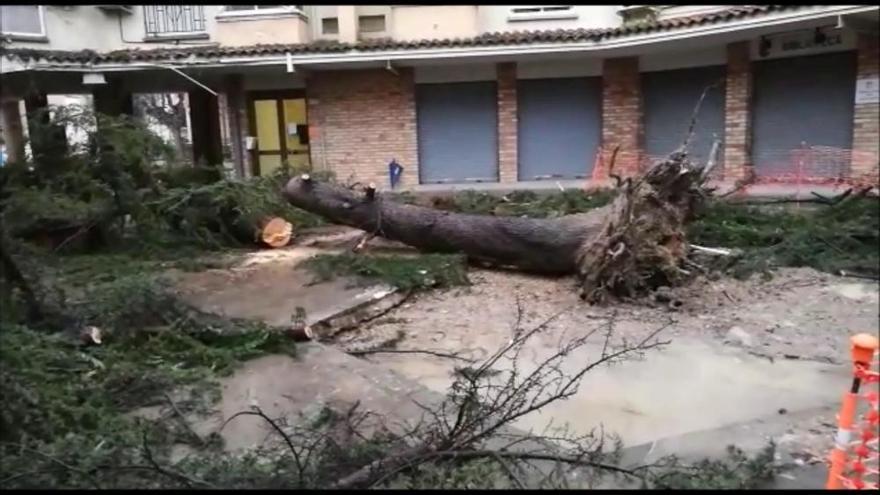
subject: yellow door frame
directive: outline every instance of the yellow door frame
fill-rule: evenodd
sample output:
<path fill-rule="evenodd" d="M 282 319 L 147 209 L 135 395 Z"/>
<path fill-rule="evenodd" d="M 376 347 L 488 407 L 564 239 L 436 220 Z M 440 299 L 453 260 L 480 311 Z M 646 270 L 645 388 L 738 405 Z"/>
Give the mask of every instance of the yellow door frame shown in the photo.
<path fill-rule="evenodd" d="M 257 149 L 247 151 L 251 155 L 252 175 L 260 176 L 260 156 L 280 156 L 282 163 L 288 159 L 288 155 L 293 153 L 287 146 L 287 135 L 285 127 L 284 99 L 306 99 L 305 89 L 291 89 L 285 90 L 247 91 L 246 99 L 248 122 L 248 131 L 250 136 L 257 136 L 257 129 L 255 103 L 258 100 L 275 100 L 278 118 L 279 151 L 261 151 L 257 142 Z M 305 105 L 305 118 L 308 126 L 308 105 Z"/>

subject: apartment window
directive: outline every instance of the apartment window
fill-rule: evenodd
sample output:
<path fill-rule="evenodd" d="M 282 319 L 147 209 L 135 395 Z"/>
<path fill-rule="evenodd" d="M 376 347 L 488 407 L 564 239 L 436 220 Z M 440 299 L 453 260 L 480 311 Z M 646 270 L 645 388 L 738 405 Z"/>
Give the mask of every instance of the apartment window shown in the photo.
<path fill-rule="evenodd" d="M 339 33 L 339 27 L 338 18 L 334 17 L 330 18 L 323 18 L 321 23 L 322 27 L 322 34 L 329 34 L 334 35 Z"/>
<path fill-rule="evenodd" d="M 226 12 L 241 12 L 264 11 L 268 10 L 273 11 L 281 11 L 290 10 L 291 7 L 302 12 L 303 8 L 303 5 L 284 6 L 285 5 L 228 5 L 224 7 Z"/>
<path fill-rule="evenodd" d="M 29 5 L 4 5 L 0 7 L 0 32 L 7 35 L 30 37 L 45 37 L 45 28 L 43 14 L 43 6 Z"/>
<path fill-rule="evenodd" d="M 359 16 L 358 23 L 359 21 L 359 31 L 367 33 L 385 32 L 385 15 L 365 15 L 363 16 Z"/>
<path fill-rule="evenodd" d="M 566 19 L 576 19 L 578 16 L 571 5 L 563 5 L 559 6 L 533 6 L 515 7 L 511 8 L 508 18 L 509 21 L 528 20 L 543 20 Z"/>
<path fill-rule="evenodd" d="M 204 6 L 200 5 L 144 5 L 144 12 L 145 29 L 147 37 L 157 37 L 193 34 L 206 34 L 206 24 Z"/>
<path fill-rule="evenodd" d="M 218 20 L 225 21 L 235 20 L 237 18 L 244 19 L 268 17 L 285 17 L 293 15 L 304 16 L 303 9 L 304 5 L 226 5 L 221 13 L 216 16 Z"/>

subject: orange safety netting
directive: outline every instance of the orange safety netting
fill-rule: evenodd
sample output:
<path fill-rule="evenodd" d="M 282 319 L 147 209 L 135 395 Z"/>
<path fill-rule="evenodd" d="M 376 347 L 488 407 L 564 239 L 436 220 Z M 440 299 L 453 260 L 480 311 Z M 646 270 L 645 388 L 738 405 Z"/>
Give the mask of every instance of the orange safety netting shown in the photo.
<path fill-rule="evenodd" d="M 880 450 L 877 445 L 880 434 L 880 373 L 878 373 L 877 348 L 877 338 L 865 334 L 853 337 L 853 384 L 851 390 L 844 395 L 843 404 L 838 419 L 838 432 L 835 447 L 830 456 L 829 476 L 826 487 L 830 489 L 869 489 L 876 490 L 880 485 Z M 863 401 L 864 412 L 858 415 L 859 401 Z"/>
<path fill-rule="evenodd" d="M 825 146 L 805 146 L 794 149 L 782 149 L 762 152 L 760 157 L 754 157 L 755 162 L 753 169 L 755 175 L 750 185 L 756 186 L 772 184 L 795 186 L 863 187 L 880 185 L 880 156 L 874 152 L 868 152 Z M 614 160 L 614 169 L 621 175 L 643 172 L 667 156 L 657 156 L 620 149 Z M 597 152 L 594 162 L 591 179 L 596 182 L 606 179 L 613 151 L 601 148 Z M 725 173 L 723 149 L 718 157 L 719 161 L 710 175 L 713 180 L 724 181 L 730 174 Z"/>

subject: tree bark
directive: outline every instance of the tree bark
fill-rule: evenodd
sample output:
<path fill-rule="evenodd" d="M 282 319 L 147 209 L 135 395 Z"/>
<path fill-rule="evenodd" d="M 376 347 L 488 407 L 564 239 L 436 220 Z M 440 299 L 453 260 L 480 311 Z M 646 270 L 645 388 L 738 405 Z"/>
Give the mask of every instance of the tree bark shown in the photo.
<path fill-rule="evenodd" d="M 290 180 L 283 193 L 292 205 L 323 216 L 334 222 L 350 226 L 430 252 L 464 253 L 471 259 L 538 273 L 555 275 L 576 274 L 580 281 L 582 298 L 592 302 L 601 302 L 607 296 L 631 297 L 657 286 L 677 283 L 685 273 L 679 265 L 687 253 L 684 229 L 700 199 L 706 197 L 702 167 L 692 167 L 682 148 L 655 165 L 641 177 L 624 181 L 619 187 L 619 195 L 608 205 L 588 212 L 551 219 L 536 219 L 453 213 L 419 206 L 396 203 L 368 188 L 363 196 L 338 185 L 318 182 L 306 175 Z"/>
<path fill-rule="evenodd" d="M 576 269 L 578 247 L 592 234 L 600 230 L 606 207 L 591 212 L 552 219 L 537 219 L 453 213 L 420 206 L 397 203 L 379 194 L 370 199 L 368 195 L 358 195 L 353 191 L 335 184 L 323 183 L 301 177 L 292 179 L 285 188 L 286 199 L 295 206 L 323 216 L 336 223 L 352 226 L 385 238 L 401 242 L 424 251 L 446 253 L 464 253 L 470 258 L 518 268 L 527 271 L 550 274 L 572 274 Z"/>

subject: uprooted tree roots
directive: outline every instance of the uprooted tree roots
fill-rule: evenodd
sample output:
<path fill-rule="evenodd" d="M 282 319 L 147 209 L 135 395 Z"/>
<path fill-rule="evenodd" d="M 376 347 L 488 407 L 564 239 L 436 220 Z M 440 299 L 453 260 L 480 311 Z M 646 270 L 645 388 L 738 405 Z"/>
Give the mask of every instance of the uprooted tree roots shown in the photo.
<path fill-rule="evenodd" d="M 692 166 L 683 147 L 637 178 L 622 181 L 618 188 L 618 195 L 611 204 L 586 213 L 568 215 L 552 219 L 539 219 L 462 214 L 395 202 L 367 187 L 362 195 L 342 186 L 319 182 L 306 175 L 292 179 L 283 192 L 292 205 L 346 225 L 429 252 L 457 252 L 466 254 L 471 260 L 512 267 L 528 272 L 556 275 L 577 274 L 580 281 L 581 297 L 592 303 L 602 302 L 607 296 L 630 297 L 659 286 L 678 283 L 687 272 L 680 268 L 688 252 L 684 230 L 695 209 L 709 192 L 703 188 L 709 167 Z"/>
<path fill-rule="evenodd" d="M 627 297 L 664 285 L 676 285 L 688 272 L 680 268 L 688 253 L 684 227 L 708 193 L 703 187 L 707 176 L 702 167 L 692 167 L 684 151 L 678 150 L 634 181 L 626 180 L 622 185 L 620 193 L 605 212 L 602 230 L 582 243 L 577 253 L 577 265 L 583 298 L 591 302 L 600 302 L 608 295 Z"/>

